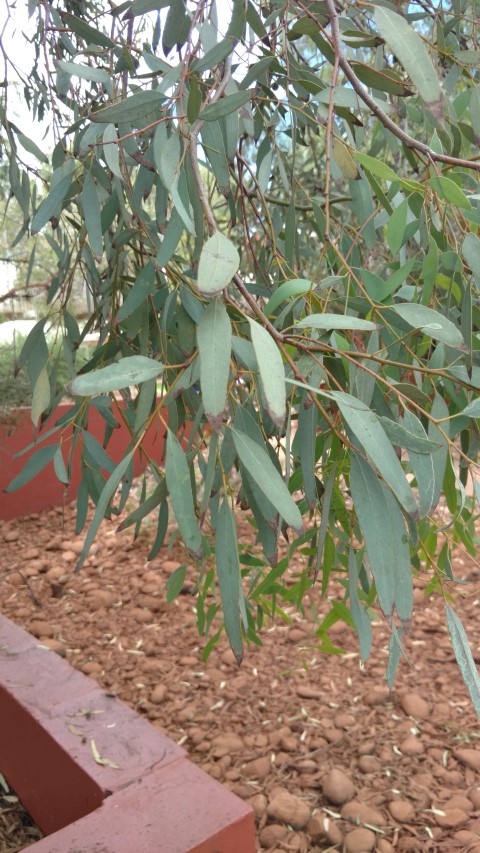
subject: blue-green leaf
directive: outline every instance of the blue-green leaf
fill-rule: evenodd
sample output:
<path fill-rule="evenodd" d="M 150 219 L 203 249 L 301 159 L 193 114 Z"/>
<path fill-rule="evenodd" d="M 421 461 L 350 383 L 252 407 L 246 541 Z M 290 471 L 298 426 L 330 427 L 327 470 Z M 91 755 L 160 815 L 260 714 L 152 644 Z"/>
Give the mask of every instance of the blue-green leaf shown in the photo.
<path fill-rule="evenodd" d="M 142 383 L 159 375 L 163 370 L 163 364 L 153 359 L 142 356 L 133 356 L 123 358 L 117 362 L 89 373 L 79 375 L 66 385 L 69 395 L 89 396 L 113 391 Z"/>
<path fill-rule="evenodd" d="M 59 445 L 53 444 L 41 448 L 37 451 L 28 459 L 20 473 L 11 481 L 5 490 L 8 493 L 15 491 L 23 486 L 36 476 L 37 474 L 45 468 L 54 457 Z"/>
<path fill-rule="evenodd" d="M 239 268 L 240 260 L 238 252 L 234 244 L 220 232 L 216 231 L 205 243 L 202 250 L 199 263 L 197 285 L 201 293 L 206 296 L 214 296 L 219 293 L 229 284 Z"/>
<path fill-rule="evenodd" d="M 277 345 L 269 333 L 256 321 L 249 319 L 251 336 L 261 381 L 262 390 L 266 405 L 267 411 L 273 422 L 279 427 L 283 426 L 286 415 L 286 392 L 284 367 L 282 357 Z"/>
<path fill-rule="evenodd" d="M 456 658 L 459 667 L 466 686 L 468 690 L 478 717 L 480 717 L 480 678 L 472 654 L 465 630 L 461 622 L 458 617 L 449 605 L 446 605 L 446 614 L 447 622 L 451 637 L 452 645 Z"/>
<path fill-rule="evenodd" d="M 219 509 L 217 524 L 215 551 L 217 573 L 224 616 L 226 633 L 231 647 L 239 666 L 243 657 L 243 646 L 241 630 L 240 609 L 240 598 L 243 594 L 241 588 L 241 578 L 235 522 L 228 499 L 225 497 Z"/>
<path fill-rule="evenodd" d="M 230 320 L 222 301 L 216 299 L 211 301 L 203 313 L 197 328 L 197 342 L 200 355 L 200 382 L 205 413 L 209 421 L 216 430 L 220 430 L 224 413 L 230 367 L 232 333 Z"/>
<path fill-rule="evenodd" d="M 181 534 L 186 546 L 196 559 L 202 559 L 202 540 L 195 512 L 189 466 L 184 452 L 173 432 L 169 428 L 167 436 L 165 474 L 172 507 Z"/>

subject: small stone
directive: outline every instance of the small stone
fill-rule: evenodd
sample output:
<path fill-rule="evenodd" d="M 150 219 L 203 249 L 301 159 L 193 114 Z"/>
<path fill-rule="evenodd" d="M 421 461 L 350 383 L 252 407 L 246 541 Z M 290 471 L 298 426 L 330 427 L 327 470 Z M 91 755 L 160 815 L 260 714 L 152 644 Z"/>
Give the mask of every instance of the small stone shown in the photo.
<path fill-rule="evenodd" d="M 267 777 L 271 770 L 271 764 L 270 759 L 266 756 L 262 756 L 244 764 L 242 768 L 242 775 L 244 775 L 248 778 L 262 780 Z"/>
<path fill-rule="evenodd" d="M 341 831 L 337 825 L 329 817 L 317 815 L 310 819 L 305 830 L 309 838 L 315 842 L 321 842 L 327 840 L 330 844 L 341 845 L 343 841 L 343 836 Z"/>
<path fill-rule="evenodd" d="M 344 774 L 339 768 L 332 768 L 323 781 L 323 794 L 333 805 L 341 805 L 353 797 L 356 791 L 355 787 L 350 778 Z"/>
<path fill-rule="evenodd" d="M 17 541 L 19 538 L 19 534 L 18 530 L 8 530 L 4 532 L 4 537 L 5 542 L 11 543 Z"/>
<path fill-rule="evenodd" d="M 66 550 L 61 555 L 64 562 L 68 563 L 75 562 L 77 559 L 77 554 L 72 550 Z"/>
<path fill-rule="evenodd" d="M 36 548 L 26 548 L 22 553 L 22 559 L 27 561 L 35 560 L 40 557 L 40 551 Z"/>
<path fill-rule="evenodd" d="M 42 646 L 47 648 L 54 652 L 56 652 L 59 656 L 64 658 L 66 655 L 66 650 L 65 645 L 61 642 L 55 639 L 51 638 L 44 638 L 41 643 Z"/>
<path fill-rule="evenodd" d="M 272 824 L 264 827 L 264 828 L 260 833 L 259 839 L 261 844 L 264 848 L 270 848 L 279 841 L 283 840 L 287 834 L 288 831 L 286 827 L 280 824 Z"/>
<path fill-rule="evenodd" d="M 373 706 L 382 705 L 392 700 L 391 693 L 388 687 L 383 685 L 376 685 L 363 697 L 366 705 Z"/>
<path fill-rule="evenodd" d="M 424 747 L 419 738 L 412 734 L 410 734 L 402 741 L 399 748 L 403 755 L 419 755 L 424 753 Z"/>
<path fill-rule="evenodd" d="M 475 810 L 480 810 L 480 787 L 474 787 L 469 792 L 469 798 L 474 806 Z"/>
<path fill-rule="evenodd" d="M 421 696 L 417 693 L 412 692 L 404 694 L 400 697 L 399 703 L 404 712 L 409 716 L 417 720 L 427 719 L 430 713 L 430 708 L 428 702 Z"/>
<path fill-rule="evenodd" d="M 388 809 L 393 819 L 401 823 L 408 822 L 415 818 L 415 811 L 412 805 L 408 801 L 400 800 L 392 800 L 388 805 Z"/>
<path fill-rule="evenodd" d="M 346 853 L 365 853 L 374 850 L 375 844 L 375 833 L 369 829 L 363 828 L 357 828 L 346 834 L 345 839 L 345 849 Z"/>
<path fill-rule="evenodd" d="M 457 808 L 448 809 L 442 808 L 441 811 L 444 814 L 435 813 L 434 816 L 436 823 L 443 828 L 451 828 L 459 826 L 468 820 L 468 815 L 463 809 Z"/>
<path fill-rule="evenodd" d="M 377 849 L 378 853 L 395 853 L 395 849 L 391 843 L 385 838 L 380 838 L 377 842 Z"/>
<path fill-rule="evenodd" d="M 441 809 L 445 811 L 450 809 L 459 808 L 463 810 L 468 813 L 474 810 L 474 806 L 470 798 L 462 794 L 457 794 L 452 797 L 442 804 Z"/>
<path fill-rule="evenodd" d="M 262 818 L 264 814 L 266 814 L 268 802 L 267 797 L 263 794 L 257 794 L 251 797 L 246 801 L 252 808 L 254 812 L 257 819 Z"/>
<path fill-rule="evenodd" d="M 371 755 L 362 755 L 358 762 L 358 766 L 362 773 L 375 773 L 380 771 L 382 766 L 380 761 L 375 757 Z"/>
<path fill-rule="evenodd" d="M 218 735 L 212 739 L 212 753 L 215 758 L 219 758 L 230 753 L 237 753 L 244 749 L 244 744 L 243 740 L 239 735 L 233 734 L 225 734 L 223 735 Z"/>
<path fill-rule="evenodd" d="M 268 816 L 275 819 L 289 824 L 293 829 L 298 830 L 303 829 L 307 824 L 311 816 L 311 812 L 309 806 L 302 800 L 296 796 L 291 794 L 286 790 L 278 792 L 268 805 L 267 810 Z"/>
<path fill-rule="evenodd" d="M 153 690 L 150 697 L 150 700 L 153 704 L 158 705 L 163 703 L 166 697 L 167 693 L 167 689 L 166 685 L 162 684 L 158 684 Z"/>
<path fill-rule="evenodd" d="M 102 669 L 102 665 L 95 661 L 88 661 L 79 667 L 84 674 L 91 676 L 99 675 Z"/>
<path fill-rule="evenodd" d="M 322 691 L 316 688 L 305 685 L 297 685 L 296 692 L 299 698 L 310 699 L 320 699 L 322 696 Z"/>
<path fill-rule="evenodd" d="M 480 771 L 480 750 L 469 748 L 461 748 L 453 751 L 454 757 L 462 764 L 476 771 Z"/>
<path fill-rule="evenodd" d="M 338 714 L 334 719 L 334 724 L 336 728 L 341 729 L 347 730 L 351 728 L 355 723 L 355 719 L 352 715 L 348 714 Z"/>
<path fill-rule="evenodd" d="M 41 620 L 33 620 L 30 624 L 29 629 L 31 634 L 36 637 L 40 639 L 45 638 L 53 638 L 54 634 L 54 630 L 52 626 L 48 623 Z"/>
<path fill-rule="evenodd" d="M 359 801 L 354 799 L 344 805 L 341 811 L 342 818 L 351 820 L 356 823 L 369 824 L 376 827 L 383 826 L 386 822 L 386 821 L 382 814 L 375 809 Z"/>

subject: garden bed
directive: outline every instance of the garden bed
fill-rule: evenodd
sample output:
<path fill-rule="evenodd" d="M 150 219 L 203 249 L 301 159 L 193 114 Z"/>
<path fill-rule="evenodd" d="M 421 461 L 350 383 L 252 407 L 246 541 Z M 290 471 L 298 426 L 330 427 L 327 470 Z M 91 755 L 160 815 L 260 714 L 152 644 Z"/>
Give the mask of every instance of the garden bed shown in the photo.
<path fill-rule="evenodd" d="M 0 610 L 36 635 L 41 646 L 51 646 L 79 670 L 99 682 L 104 693 L 115 694 L 186 751 L 197 766 L 254 807 L 257 817 L 257 846 L 262 851 L 317 853 L 328 849 L 365 850 L 441 853 L 447 849 L 473 853 L 480 851 L 480 757 L 478 723 L 452 654 L 441 603 L 425 596 L 422 576 L 416 582 L 417 614 L 405 646 L 414 668 L 401 663 L 393 693 L 384 684 L 388 630 L 380 618 L 374 628 L 375 651 L 365 668 L 360 667 L 356 637 L 340 622 L 330 633 L 332 642 L 347 653 L 328 657 L 319 652 L 311 620 L 295 618 L 289 627 L 279 621 L 264 633 L 264 647 L 249 649 L 239 670 L 224 642 L 204 664 L 197 632 L 192 570 L 176 603 L 165 605 L 165 582 L 184 557 L 179 548 L 163 549 L 154 563 L 147 563 L 149 527 L 134 545 L 127 534 L 114 535 L 113 525 L 105 522 L 89 559 L 79 575 L 71 575 L 82 540 L 74 535 L 74 509 L 70 507 L 4 524 L 0 529 Z M 457 554 L 454 572 L 470 581 L 458 611 L 467 628 L 476 659 L 480 659 L 479 568 L 470 558 Z M 307 599 L 322 613 L 328 609 L 316 590 Z M 357 829 L 367 830 L 366 847 L 354 848 Z M 115 758 L 109 745 L 97 739 L 100 756 Z M 84 718 L 77 717 L 72 725 L 84 731 Z M 79 751 L 81 735 L 70 735 Z M 98 767 L 109 778 L 119 772 Z M 87 750 L 89 762 L 94 763 L 91 748 Z"/>

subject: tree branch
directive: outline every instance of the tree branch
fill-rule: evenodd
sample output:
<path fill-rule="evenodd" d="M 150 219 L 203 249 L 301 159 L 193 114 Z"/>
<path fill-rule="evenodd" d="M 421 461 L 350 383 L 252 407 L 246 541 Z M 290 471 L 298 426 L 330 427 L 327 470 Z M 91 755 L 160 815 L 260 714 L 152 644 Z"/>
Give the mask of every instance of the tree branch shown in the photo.
<path fill-rule="evenodd" d="M 437 161 L 451 165 L 480 171 L 480 163 L 435 152 L 426 144 L 412 137 L 404 131 L 386 114 L 369 94 L 353 70 L 343 52 L 337 13 L 334 0 L 325 0 L 325 5 L 330 21 L 333 48 L 340 67 L 358 95 L 383 125 L 387 129 L 391 131 L 402 143 L 412 150 L 422 153 L 431 161 Z M 309 10 L 303 9 L 307 14 Z"/>

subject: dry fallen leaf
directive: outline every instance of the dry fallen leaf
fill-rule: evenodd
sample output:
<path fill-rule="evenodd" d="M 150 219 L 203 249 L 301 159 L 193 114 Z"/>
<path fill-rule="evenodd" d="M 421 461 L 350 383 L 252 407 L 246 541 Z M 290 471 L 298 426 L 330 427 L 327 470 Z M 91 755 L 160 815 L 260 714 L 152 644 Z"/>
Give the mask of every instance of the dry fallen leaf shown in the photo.
<path fill-rule="evenodd" d="M 120 769 L 119 765 L 107 758 L 101 757 L 96 747 L 94 739 L 91 739 L 91 749 L 95 762 L 103 766 L 107 766 L 113 769 Z"/>

